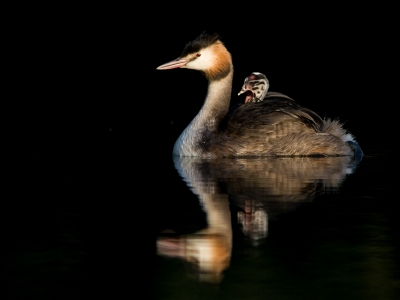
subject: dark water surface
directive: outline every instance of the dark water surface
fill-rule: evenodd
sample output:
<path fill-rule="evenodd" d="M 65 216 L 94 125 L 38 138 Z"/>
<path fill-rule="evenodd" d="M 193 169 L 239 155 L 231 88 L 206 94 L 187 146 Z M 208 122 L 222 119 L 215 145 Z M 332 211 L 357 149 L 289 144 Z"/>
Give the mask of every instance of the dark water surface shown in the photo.
<path fill-rule="evenodd" d="M 112 159 L 102 158 L 83 160 L 58 157 L 51 161 L 32 160 L 16 171 L 12 194 L 4 198 L 2 207 L 1 299 L 85 299 L 95 297 L 157 299 L 398 299 L 400 288 L 400 221 L 393 189 L 393 166 L 388 151 L 366 151 L 366 155 L 358 165 L 346 158 L 301 158 L 208 160 L 166 158 L 125 160 L 114 153 Z M 141 163 L 147 166 L 143 169 L 139 167 Z"/>
<path fill-rule="evenodd" d="M 156 299 L 376 299 L 397 299 L 400 291 L 399 213 L 394 209 L 393 195 L 389 192 L 391 175 L 389 161 L 383 154 L 366 155 L 357 167 L 345 158 L 318 158 L 242 159 L 231 161 L 213 162 L 190 160 L 177 160 L 176 165 L 187 184 L 198 197 L 201 208 L 183 209 L 173 200 L 166 207 L 166 215 L 174 216 L 164 222 L 167 233 L 158 238 L 155 276 L 156 286 Z M 202 208 L 207 213 L 208 227 L 195 229 L 195 224 L 202 224 L 198 215 Z"/>

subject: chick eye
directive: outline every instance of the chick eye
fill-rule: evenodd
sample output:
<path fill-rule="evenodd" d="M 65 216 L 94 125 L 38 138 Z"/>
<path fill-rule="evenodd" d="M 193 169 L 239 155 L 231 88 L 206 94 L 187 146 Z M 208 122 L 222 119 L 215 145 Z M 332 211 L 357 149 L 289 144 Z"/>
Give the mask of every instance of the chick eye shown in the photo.
<path fill-rule="evenodd" d="M 202 54 L 198 53 L 197 52 L 196 57 L 200 57 L 201 55 Z"/>

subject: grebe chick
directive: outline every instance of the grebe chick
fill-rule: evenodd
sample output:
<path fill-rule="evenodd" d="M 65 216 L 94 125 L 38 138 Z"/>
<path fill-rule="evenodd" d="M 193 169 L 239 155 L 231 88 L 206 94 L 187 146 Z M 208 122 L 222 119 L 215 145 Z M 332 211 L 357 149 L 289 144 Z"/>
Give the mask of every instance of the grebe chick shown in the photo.
<path fill-rule="evenodd" d="M 237 94 L 240 95 L 246 93 L 245 103 L 256 102 L 260 102 L 264 100 L 264 99 L 268 99 L 273 98 L 277 96 L 286 98 L 287 99 L 293 100 L 293 99 L 283 94 L 275 92 L 268 92 L 269 86 L 269 81 L 263 73 L 257 72 L 253 72 L 247 77 L 246 77 L 243 85 L 241 91 Z"/>
<path fill-rule="evenodd" d="M 194 40 L 186 44 L 181 55 L 176 59 L 158 66 L 157 70 L 166 70 L 178 68 L 184 68 L 197 70 L 203 73 L 208 82 L 208 90 L 203 105 L 198 113 L 177 139 L 173 148 L 173 156 L 186 156 L 207 158 L 253 156 L 346 156 L 363 155 L 361 150 L 353 136 L 344 129 L 339 121 L 324 121 L 315 113 L 301 106 L 288 97 L 278 93 L 267 96 L 268 100 L 239 106 L 228 114 L 231 99 L 233 75 L 233 66 L 231 54 L 220 39 L 219 35 L 203 33 Z"/>
<path fill-rule="evenodd" d="M 241 90 L 238 94 L 239 95 L 246 93 L 245 103 L 252 102 L 261 102 L 265 97 L 268 91 L 269 87 L 269 82 L 267 78 L 264 74 L 257 72 L 252 72 L 249 76 L 245 78 L 244 83 Z"/>

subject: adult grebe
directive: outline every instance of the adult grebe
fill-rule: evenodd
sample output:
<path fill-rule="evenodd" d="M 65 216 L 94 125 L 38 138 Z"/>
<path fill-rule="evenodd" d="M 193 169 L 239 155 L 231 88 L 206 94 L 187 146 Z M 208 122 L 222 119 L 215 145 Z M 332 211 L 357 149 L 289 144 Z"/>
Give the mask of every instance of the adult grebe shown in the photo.
<path fill-rule="evenodd" d="M 194 40 L 186 44 L 179 58 L 159 66 L 156 70 L 165 70 L 179 68 L 186 68 L 202 71 L 208 81 L 208 91 L 203 106 L 195 117 L 181 134 L 175 143 L 173 150 L 173 156 L 188 156 L 210 158 L 248 156 L 362 156 L 362 151 L 351 134 L 344 130 L 341 123 L 336 120 L 323 120 L 315 113 L 299 105 L 287 96 L 274 92 L 267 100 L 239 106 L 233 111 L 229 111 L 232 88 L 233 68 L 231 55 L 222 42 L 218 34 L 209 34 L 203 33 Z"/>

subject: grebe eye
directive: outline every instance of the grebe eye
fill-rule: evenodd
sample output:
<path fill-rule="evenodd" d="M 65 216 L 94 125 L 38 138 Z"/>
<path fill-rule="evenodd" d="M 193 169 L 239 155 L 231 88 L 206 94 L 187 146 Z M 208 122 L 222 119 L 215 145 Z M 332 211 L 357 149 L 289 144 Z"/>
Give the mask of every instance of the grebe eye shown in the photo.
<path fill-rule="evenodd" d="M 202 54 L 198 53 L 197 52 L 196 57 L 200 57 L 201 55 Z"/>

